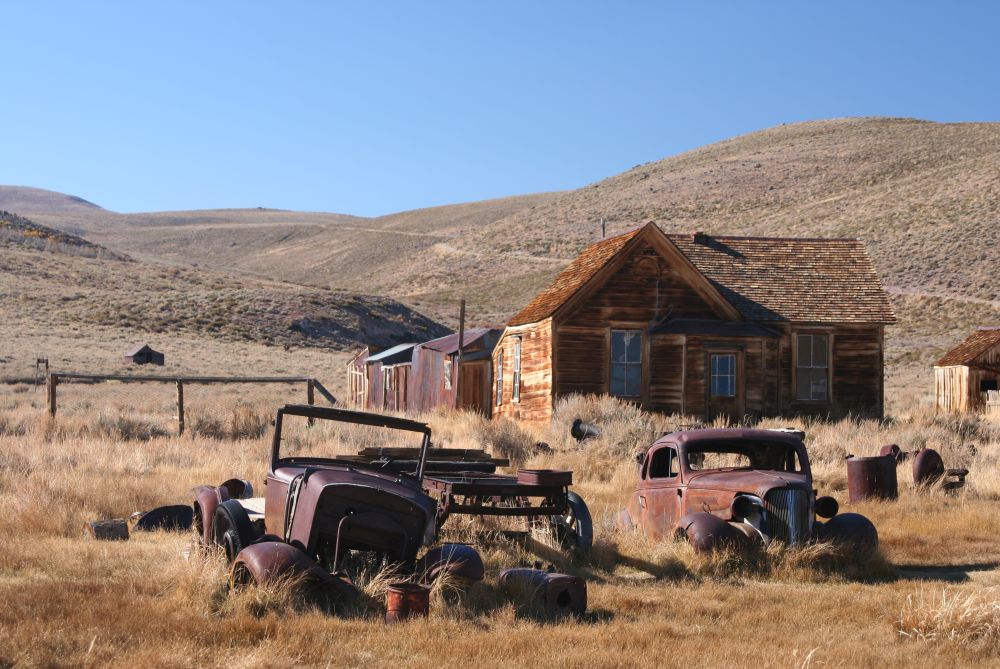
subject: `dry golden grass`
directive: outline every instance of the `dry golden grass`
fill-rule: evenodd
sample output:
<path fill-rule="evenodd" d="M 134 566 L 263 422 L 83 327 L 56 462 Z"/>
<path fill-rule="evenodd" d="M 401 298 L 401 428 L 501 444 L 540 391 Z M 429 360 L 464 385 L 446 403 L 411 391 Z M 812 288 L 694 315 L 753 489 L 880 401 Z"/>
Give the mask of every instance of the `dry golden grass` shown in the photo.
<path fill-rule="evenodd" d="M 438 666 L 455 663 L 489 666 L 762 666 L 992 666 L 999 659 L 995 589 L 1000 583 L 1000 528 L 993 509 L 1000 494 L 1000 425 L 984 421 L 919 415 L 897 422 L 803 423 L 822 491 L 836 495 L 845 509 L 871 515 L 882 535 L 884 553 L 860 560 L 826 544 L 793 551 L 775 545 L 757 554 L 699 556 L 683 543 L 656 543 L 614 529 L 612 521 L 634 479 L 631 452 L 680 418 L 646 416 L 605 398 L 576 398 L 561 405 L 552 427 L 531 428 L 442 411 L 428 416 L 442 446 L 487 446 L 529 465 L 571 467 L 577 471 L 576 489 L 587 499 L 595 518 L 597 543 L 592 554 L 560 565 L 589 579 L 589 613 L 583 621 L 538 622 L 526 602 L 510 600 L 497 590 L 496 577 L 503 568 L 531 563 L 537 558 L 498 536 L 483 536 L 473 523 L 448 521 L 449 538 L 480 538 L 487 580 L 464 592 L 444 582 L 434 588 L 430 618 L 391 628 L 381 623 L 384 587 L 394 575 L 366 572 L 358 578 L 365 595 L 357 605 L 337 604 L 310 590 L 264 587 L 229 592 L 221 556 L 192 549 L 192 536 L 182 533 L 137 533 L 126 543 L 102 543 L 81 539 L 83 522 L 188 499 L 189 487 L 239 474 L 257 483 L 264 477 L 267 437 L 240 440 L 147 436 L 102 422 L 99 412 L 44 420 L 28 391 L 0 397 L 0 599 L 0 666 L 279 666 Z M 910 490 L 905 468 L 900 469 L 901 499 L 895 503 L 847 504 L 841 459 L 846 449 L 866 454 L 881 443 L 917 444 L 922 438 L 950 457 L 958 457 L 963 443 L 976 443 L 969 488 L 957 495 Z M 605 434 L 580 446 L 568 437 L 568 423 L 576 416 L 601 420 Z M 322 430 L 309 438 L 350 448 Z M 535 455 L 532 446 L 545 439 L 553 452 Z"/>

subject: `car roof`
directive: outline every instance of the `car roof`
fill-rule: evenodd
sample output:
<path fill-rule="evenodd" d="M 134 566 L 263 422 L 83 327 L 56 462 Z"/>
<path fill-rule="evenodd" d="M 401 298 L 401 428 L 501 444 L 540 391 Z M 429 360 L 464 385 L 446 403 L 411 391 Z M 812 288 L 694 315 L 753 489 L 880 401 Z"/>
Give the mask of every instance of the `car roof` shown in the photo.
<path fill-rule="evenodd" d="M 663 443 L 675 443 L 679 445 L 692 445 L 702 442 L 725 440 L 764 440 L 785 443 L 792 446 L 802 445 L 803 441 L 793 434 L 774 430 L 742 428 L 710 428 L 706 429 L 685 430 L 668 433 L 656 441 L 653 446 L 659 445 Z"/>

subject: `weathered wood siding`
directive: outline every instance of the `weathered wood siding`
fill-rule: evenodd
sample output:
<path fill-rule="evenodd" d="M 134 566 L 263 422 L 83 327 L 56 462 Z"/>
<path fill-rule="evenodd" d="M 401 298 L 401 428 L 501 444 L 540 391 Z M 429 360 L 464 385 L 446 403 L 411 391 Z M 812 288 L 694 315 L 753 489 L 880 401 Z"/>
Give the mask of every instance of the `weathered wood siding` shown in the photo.
<path fill-rule="evenodd" d="M 994 346 L 975 358 L 969 365 L 935 366 L 935 392 L 937 409 L 941 411 L 971 413 L 986 411 L 987 393 L 982 390 L 983 382 L 994 381 L 1000 383 L 1000 346 Z"/>
<path fill-rule="evenodd" d="M 557 326 L 586 327 L 606 327 L 610 322 L 649 323 L 657 321 L 670 312 L 675 316 L 714 318 L 715 314 L 705 301 L 693 290 L 676 269 L 667 266 L 663 258 L 652 248 L 647 246 L 625 260 L 621 268 L 572 312 L 561 317 Z"/>
<path fill-rule="evenodd" d="M 579 394 L 602 394 L 608 392 L 608 377 L 610 369 L 609 344 L 609 329 L 605 327 L 585 327 L 559 326 L 553 344 L 558 352 L 556 377 L 557 383 L 556 395 Z"/>
<path fill-rule="evenodd" d="M 685 344 L 685 335 L 673 334 L 659 334 L 650 336 L 650 365 L 648 399 L 648 408 L 669 413 L 683 413 L 684 409 L 683 393 L 685 364 L 684 360 Z"/>
<path fill-rule="evenodd" d="M 503 356 L 503 382 L 501 402 L 497 404 L 495 377 L 492 383 L 492 403 L 494 415 L 529 421 L 542 421 L 551 419 L 553 403 L 553 353 L 552 318 L 537 323 L 507 328 L 493 353 L 492 365 L 495 370 L 497 358 L 501 351 Z M 521 337 L 521 380 L 519 401 L 513 401 L 514 341 L 516 337 Z"/>

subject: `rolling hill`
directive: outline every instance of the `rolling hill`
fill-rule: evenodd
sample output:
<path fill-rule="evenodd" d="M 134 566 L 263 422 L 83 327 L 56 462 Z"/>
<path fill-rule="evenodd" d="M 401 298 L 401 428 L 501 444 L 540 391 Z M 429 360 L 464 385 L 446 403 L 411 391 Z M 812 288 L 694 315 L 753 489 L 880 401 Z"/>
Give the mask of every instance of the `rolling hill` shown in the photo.
<path fill-rule="evenodd" d="M 770 236 L 858 237 L 864 240 L 901 315 L 901 324 L 890 331 L 890 358 L 923 365 L 972 323 L 1000 321 L 1000 286 L 995 278 L 1000 246 L 1000 123 L 934 123 L 911 119 L 857 118 L 790 124 L 748 134 L 644 165 L 579 189 L 422 209 L 375 218 L 256 209 L 121 214 L 105 210 L 82 199 L 34 189 L 0 187 L 0 206 L 55 228 L 85 232 L 90 240 L 148 263 L 198 267 L 268 280 L 391 297 L 453 327 L 459 298 L 468 298 L 472 323 L 500 323 L 532 297 L 584 246 L 598 237 L 602 217 L 611 234 L 654 219 L 666 230 Z"/>

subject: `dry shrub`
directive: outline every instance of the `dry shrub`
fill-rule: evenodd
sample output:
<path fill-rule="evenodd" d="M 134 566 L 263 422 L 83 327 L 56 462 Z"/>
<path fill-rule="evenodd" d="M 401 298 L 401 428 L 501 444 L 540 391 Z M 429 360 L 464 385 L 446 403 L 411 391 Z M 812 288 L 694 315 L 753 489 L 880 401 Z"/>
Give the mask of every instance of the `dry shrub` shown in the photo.
<path fill-rule="evenodd" d="M 1000 590 L 994 587 L 970 591 L 959 591 L 946 588 L 939 592 L 930 592 L 922 590 L 908 596 L 899 617 L 894 623 L 900 638 L 935 643 L 951 643 L 973 651 L 994 654 L 1000 652 Z"/>
<path fill-rule="evenodd" d="M 269 427 L 270 421 L 269 417 L 263 414 L 250 405 L 244 404 L 238 404 L 233 408 L 229 423 L 229 437 L 234 440 L 247 439 L 257 439 L 263 436 Z"/>
<path fill-rule="evenodd" d="M 0 414 L 0 436 L 13 436 L 17 437 L 24 436 L 27 432 L 27 427 L 23 422 L 17 421 L 10 417 L 4 414 Z"/>
<path fill-rule="evenodd" d="M 92 430 L 94 436 L 126 441 L 148 441 L 154 438 L 168 436 L 168 432 L 153 422 L 129 416 L 123 413 L 113 414 L 101 413 L 98 418 Z"/>

